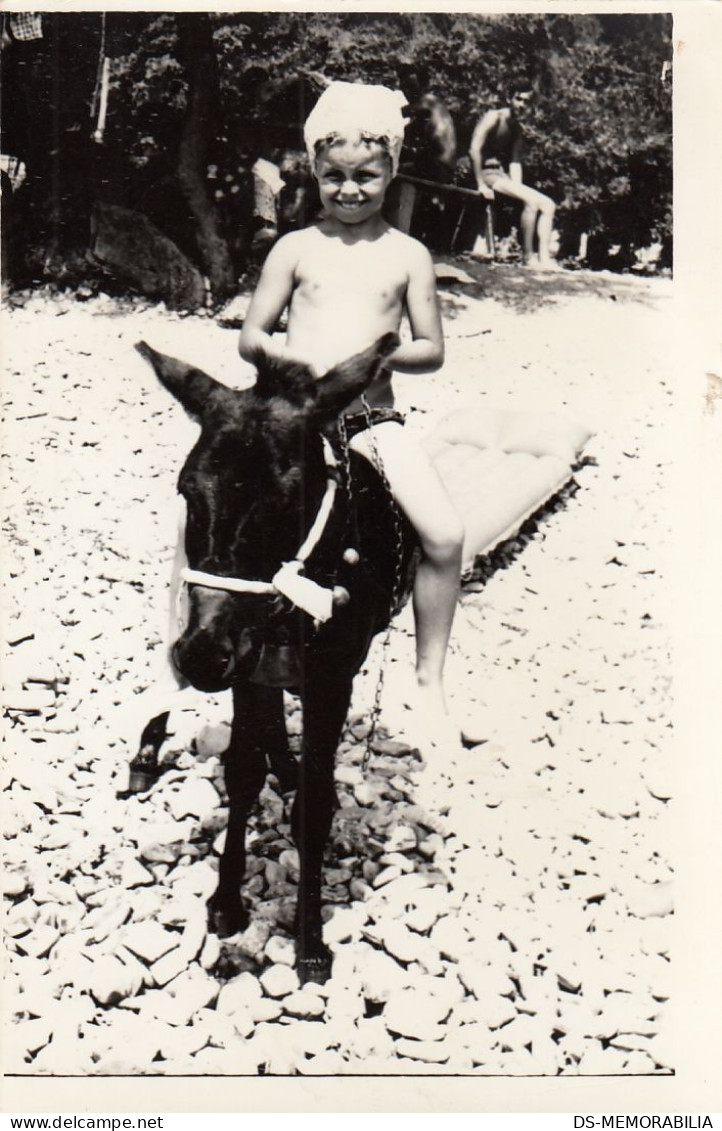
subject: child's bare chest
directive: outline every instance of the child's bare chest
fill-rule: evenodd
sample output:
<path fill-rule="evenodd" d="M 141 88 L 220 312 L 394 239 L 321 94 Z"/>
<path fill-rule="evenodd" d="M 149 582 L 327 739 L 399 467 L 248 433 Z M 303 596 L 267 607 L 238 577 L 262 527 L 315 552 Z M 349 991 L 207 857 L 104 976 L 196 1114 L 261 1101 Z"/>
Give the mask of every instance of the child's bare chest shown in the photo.
<path fill-rule="evenodd" d="M 297 275 L 297 288 L 301 292 L 298 297 L 310 302 L 337 303 L 346 299 L 364 298 L 365 302 L 384 308 L 402 303 L 406 294 L 407 276 L 401 265 L 388 258 L 380 259 L 378 255 L 369 254 L 371 248 L 365 246 L 323 251 L 299 264 Z"/>

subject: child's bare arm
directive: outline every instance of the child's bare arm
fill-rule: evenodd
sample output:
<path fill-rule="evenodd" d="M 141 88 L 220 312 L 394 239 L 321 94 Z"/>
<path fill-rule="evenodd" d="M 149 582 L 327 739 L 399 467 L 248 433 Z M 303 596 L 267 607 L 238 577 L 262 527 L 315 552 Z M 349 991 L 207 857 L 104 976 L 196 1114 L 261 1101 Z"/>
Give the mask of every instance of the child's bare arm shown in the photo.
<path fill-rule="evenodd" d="M 295 271 L 298 254 L 295 238 L 287 236 L 278 241 L 267 257 L 245 319 L 239 341 L 239 352 L 245 360 L 252 361 L 259 350 L 270 357 L 305 362 L 287 350 L 286 345 L 273 338 L 273 332 L 280 316 L 289 303 L 295 285 Z"/>
<path fill-rule="evenodd" d="M 388 360 L 393 369 L 409 373 L 432 372 L 440 368 L 444 359 L 444 343 L 433 262 L 427 249 L 415 241 L 410 241 L 409 258 L 409 278 L 406 297 L 406 304 L 413 340 L 402 344 Z"/>

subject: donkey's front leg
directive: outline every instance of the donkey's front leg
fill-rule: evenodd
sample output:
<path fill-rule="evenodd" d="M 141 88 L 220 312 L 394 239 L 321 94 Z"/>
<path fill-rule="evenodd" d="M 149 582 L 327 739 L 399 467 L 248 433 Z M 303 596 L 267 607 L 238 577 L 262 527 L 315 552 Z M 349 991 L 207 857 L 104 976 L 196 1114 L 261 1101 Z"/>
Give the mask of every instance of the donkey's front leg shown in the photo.
<path fill-rule="evenodd" d="M 282 690 L 245 682 L 234 687 L 234 713 L 230 744 L 224 756 L 224 773 L 229 802 L 229 814 L 225 845 L 219 864 L 219 880 L 217 889 L 208 902 L 209 928 L 222 938 L 245 928 L 248 923 L 248 912 L 241 899 L 240 888 L 246 868 L 246 828 L 249 811 L 257 798 L 267 775 L 267 757 L 273 761 L 287 755 L 287 738 L 284 718 Z"/>
<path fill-rule="evenodd" d="M 293 835 L 299 851 L 300 865 L 297 918 L 297 970 L 301 981 L 325 982 L 331 974 L 331 955 L 322 938 L 321 893 L 323 857 L 337 800 L 334 784 L 334 770 L 336 749 L 351 698 L 352 680 L 326 671 L 322 673 L 308 673 L 303 695 L 304 731 L 299 783 L 292 816 Z"/>

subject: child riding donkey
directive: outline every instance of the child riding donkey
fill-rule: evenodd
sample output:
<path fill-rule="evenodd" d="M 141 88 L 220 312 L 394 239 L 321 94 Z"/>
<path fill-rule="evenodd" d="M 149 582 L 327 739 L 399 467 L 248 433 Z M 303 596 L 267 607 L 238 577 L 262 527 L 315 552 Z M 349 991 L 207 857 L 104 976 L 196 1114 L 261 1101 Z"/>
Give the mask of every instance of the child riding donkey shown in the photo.
<path fill-rule="evenodd" d="M 404 94 L 379 86 L 334 82 L 324 91 L 305 124 L 305 138 L 323 209 L 322 218 L 308 228 L 284 235 L 268 254 L 239 339 L 241 357 L 252 362 L 261 355 L 301 363 L 318 377 L 389 332 L 396 333 L 406 312 L 412 339 L 399 345 L 389 360 L 392 369 L 411 374 L 434 372 L 444 363 L 444 347 L 432 256 L 421 243 L 391 227 L 382 214 L 385 196 L 398 167 L 404 129 Z M 394 407 L 391 367 L 384 367 L 360 400 L 348 407 L 339 427 L 350 447 L 379 468 L 396 502 L 417 532 L 422 552 L 413 594 L 416 635 L 416 680 L 410 680 L 405 700 L 412 709 L 413 737 L 425 754 L 441 754 L 458 746 L 462 737 L 481 741 L 473 723 L 452 720 L 443 681 L 444 665 L 459 589 L 464 527 L 444 486 L 424 448 L 404 429 L 402 416 Z M 287 337 L 282 344 L 272 333 L 285 309 L 288 313 Z"/>
<path fill-rule="evenodd" d="M 422 244 L 393 228 L 382 216 L 385 195 L 398 168 L 404 129 L 404 94 L 381 86 L 334 82 L 324 91 L 305 124 L 305 141 L 323 205 L 323 217 L 309 228 L 283 236 L 269 254 L 243 327 L 239 347 L 242 356 L 251 362 L 260 352 L 309 365 L 317 377 L 388 332 L 398 332 L 405 311 L 412 338 L 399 346 L 361 400 L 349 406 L 342 424 L 351 448 L 381 468 L 395 500 L 417 532 L 423 550 L 413 590 L 416 631 L 416 685 L 408 695 L 425 746 L 441 749 L 460 740 L 462 727 L 451 719 L 443 683 L 444 664 L 459 588 L 464 529 L 438 473 L 420 443 L 404 429 L 402 415 L 395 410 L 390 368 L 409 374 L 435 372 L 444 362 L 444 347 L 432 257 Z M 282 311 L 289 311 L 286 341 L 281 345 L 272 335 Z"/>

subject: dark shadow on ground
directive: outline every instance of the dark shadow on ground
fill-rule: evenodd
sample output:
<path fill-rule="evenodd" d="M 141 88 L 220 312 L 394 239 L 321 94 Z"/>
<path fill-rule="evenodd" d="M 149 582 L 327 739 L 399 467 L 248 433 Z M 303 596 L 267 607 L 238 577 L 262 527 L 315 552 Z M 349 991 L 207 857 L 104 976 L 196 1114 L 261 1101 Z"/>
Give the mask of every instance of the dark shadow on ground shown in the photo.
<path fill-rule="evenodd" d="M 656 280 L 631 274 L 621 274 L 564 268 L 553 272 L 536 271 L 516 264 L 487 263 L 468 256 L 460 257 L 440 256 L 435 258 L 438 264 L 446 263 L 465 272 L 474 279 L 474 283 L 461 283 L 454 279 L 436 278 L 442 299 L 444 316 L 453 320 L 456 314 L 453 303 L 443 302 L 445 292 L 464 294 L 477 299 L 492 299 L 520 314 L 529 314 L 542 307 L 552 306 L 570 298 L 589 295 L 617 302 L 632 302 L 649 307 L 655 306 L 656 297 L 651 286 Z"/>

